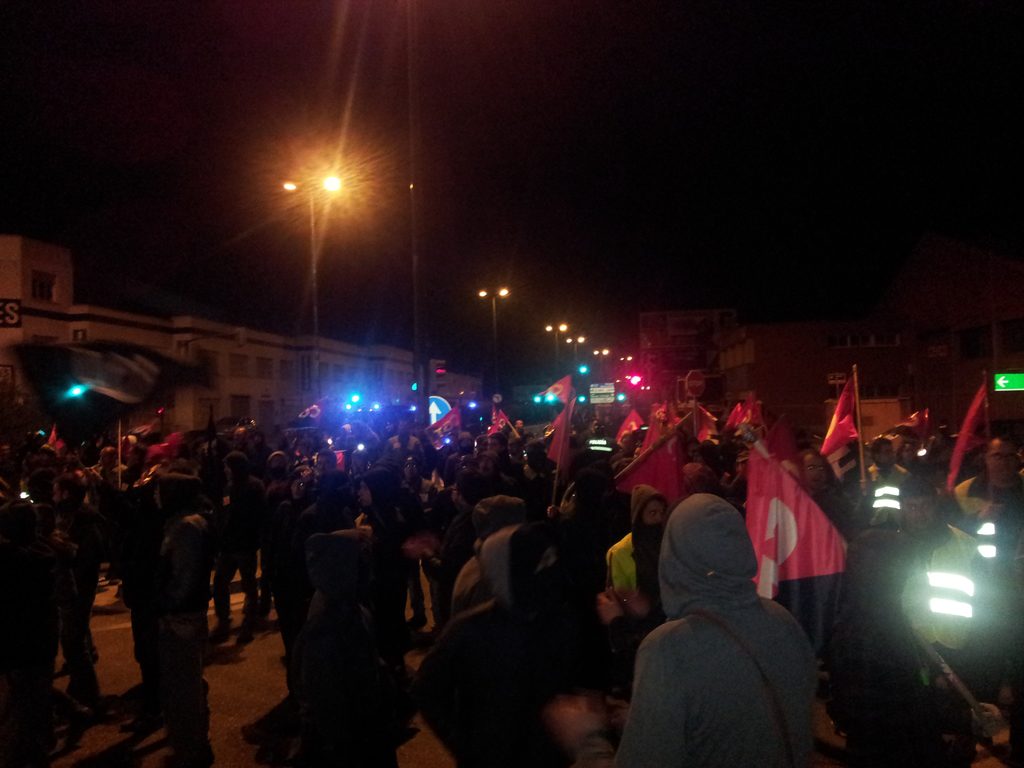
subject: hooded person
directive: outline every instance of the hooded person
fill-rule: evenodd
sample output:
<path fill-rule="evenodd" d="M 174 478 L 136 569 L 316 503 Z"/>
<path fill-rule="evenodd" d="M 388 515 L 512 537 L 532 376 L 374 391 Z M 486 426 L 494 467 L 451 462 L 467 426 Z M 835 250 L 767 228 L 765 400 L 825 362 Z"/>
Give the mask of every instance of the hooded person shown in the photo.
<path fill-rule="evenodd" d="M 574 664 L 578 656 L 575 627 L 564 608 L 565 582 L 555 538 L 545 522 L 504 527 L 484 540 L 479 556 L 482 573 L 495 598 L 452 619 L 418 670 L 412 693 L 428 724 L 454 756 L 459 767 L 478 766 L 563 766 L 567 763 L 542 728 L 541 712 L 545 703 L 556 694 L 567 691 L 574 684 Z"/>
<path fill-rule="evenodd" d="M 662 539 L 668 514 L 667 499 L 652 486 L 640 484 L 633 488 L 631 495 L 631 511 L 632 531 L 608 550 L 608 589 L 597 597 L 598 618 L 608 627 L 610 644 L 615 655 L 614 682 L 627 691 L 631 682 L 636 651 L 644 637 L 665 620 L 661 605 L 658 568 Z"/>
<path fill-rule="evenodd" d="M 167 520 L 161 545 L 156 580 L 156 597 L 159 627 L 158 649 L 160 698 L 168 739 L 174 751 L 174 766 L 212 766 L 213 756 L 209 741 L 209 711 L 207 703 L 207 689 L 202 670 L 207 637 L 207 610 L 210 597 L 209 576 L 213 558 L 214 544 L 200 477 L 183 473 L 167 472 L 158 475 L 156 499 Z"/>
<path fill-rule="evenodd" d="M 395 743 L 390 739 L 385 678 L 386 673 L 374 645 L 370 615 L 365 606 L 370 575 L 367 536 L 359 531 L 347 530 L 311 536 L 305 546 L 307 570 L 315 590 L 306 622 L 294 645 L 291 673 L 299 702 L 301 737 L 298 764 L 313 766 L 351 765 L 360 768 L 396 766 Z"/>
<path fill-rule="evenodd" d="M 214 577 L 214 604 L 218 621 L 214 633 L 214 640 L 225 640 L 231 624 L 230 595 L 230 584 L 236 572 L 240 572 L 243 591 L 245 595 L 243 624 L 238 637 L 239 642 L 251 641 L 254 622 L 259 611 L 259 597 L 256 577 L 257 555 L 268 518 L 266 494 L 263 484 L 251 474 L 251 465 L 245 453 L 237 450 L 229 453 L 223 462 L 228 478 L 223 501 L 223 522 L 220 533 L 220 552 L 217 559 Z"/>
<path fill-rule="evenodd" d="M 475 544 L 476 555 L 463 566 L 456 580 L 452 600 L 451 616 L 455 616 L 464 611 L 486 602 L 493 597 L 488 581 L 482 578 L 479 554 L 484 543 L 489 536 L 507 526 L 525 523 L 527 511 L 525 503 L 521 498 L 499 495 L 481 500 L 473 510 L 472 521 L 477 537 Z"/>
<path fill-rule="evenodd" d="M 400 507 L 400 480 L 397 474 L 384 467 L 375 467 L 362 476 L 357 496 L 367 522 L 373 533 L 373 609 L 381 654 L 395 671 L 405 670 L 403 656 L 409 645 L 409 631 L 405 621 L 405 610 L 410 562 L 403 553 L 402 545 L 415 531 L 410 510 Z"/>
<path fill-rule="evenodd" d="M 719 497 L 697 493 L 678 504 L 670 516 L 662 544 L 659 569 L 661 598 L 668 621 L 649 634 L 638 651 L 632 702 L 617 756 L 592 712 L 585 715 L 596 728 L 580 728 L 579 710 L 566 716 L 566 707 L 556 707 L 551 714 L 556 730 L 564 738 L 569 724 L 575 727 L 569 747 L 578 754 L 578 765 L 677 766 L 764 766 L 781 768 L 807 765 L 812 746 L 811 709 L 817 681 L 814 654 L 800 626 L 782 606 L 758 596 L 753 580 L 758 565 L 743 521 L 737 510 Z"/>
<path fill-rule="evenodd" d="M 974 742 L 969 737 L 971 715 L 957 694 L 928 682 L 937 678 L 904 610 L 905 589 L 916 568 L 916 542 L 903 533 L 874 528 L 856 538 L 849 549 L 840 617 L 830 644 L 830 678 L 833 696 L 828 709 L 838 728 L 846 732 L 846 759 L 849 766 L 915 766 L 941 768 L 970 764 L 974 756 Z M 947 741 L 943 734 L 957 735 Z"/>

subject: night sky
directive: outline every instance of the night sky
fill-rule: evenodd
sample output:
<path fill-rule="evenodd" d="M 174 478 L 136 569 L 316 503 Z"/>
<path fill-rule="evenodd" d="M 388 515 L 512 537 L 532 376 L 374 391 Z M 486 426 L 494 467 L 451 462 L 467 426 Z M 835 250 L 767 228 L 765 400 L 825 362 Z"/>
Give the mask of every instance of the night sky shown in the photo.
<path fill-rule="evenodd" d="M 188 298 L 176 307 L 286 332 L 308 328 L 309 229 L 306 210 L 280 189 L 280 182 L 337 162 L 350 194 L 332 207 L 322 269 L 322 328 L 350 340 L 411 344 L 409 203 L 410 68 L 420 109 L 415 137 L 425 328 L 431 351 L 455 369 L 482 370 L 490 363 L 490 309 L 474 295 L 480 287 L 507 283 L 514 293 L 499 315 L 506 368 L 517 379 L 536 380 L 552 353 L 544 322 L 566 320 L 599 345 L 634 350 L 638 310 L 737 305 L 748 320 L 852 316 L 869 308 L 922 233 L 935 231 L 1020 252 L 1022 144 L 1021 4 L 1014 2 L 873 3 L 418 0 L 418 57 L 408 66 L 406 0 L 153 2 L 29 2 L 4 3 L 0 52 L 0 230 L 58 242 L 75 250 L 79 300 L 129 308 Z"/>

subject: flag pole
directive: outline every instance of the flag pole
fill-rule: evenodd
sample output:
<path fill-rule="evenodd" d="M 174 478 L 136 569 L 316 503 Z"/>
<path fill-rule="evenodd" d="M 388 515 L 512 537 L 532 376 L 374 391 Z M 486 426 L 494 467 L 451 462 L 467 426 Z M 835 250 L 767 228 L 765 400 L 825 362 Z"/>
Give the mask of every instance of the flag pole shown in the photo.
<path fill-rule="evenodd" d="M 123 480 L 122 476 L 123 456 L 122 419 L 118 418 L 117 439 L 117 479 L 118 491 L 122 491 L 122 484 Z"/>
<path fill-rule="evenodd" d="M 982 372 L 983 378 L 982 386 L 984 387 L 985 395 L 984 401 L 985 429 L 986 439 L 991 441 L 991 424 L 990 420 L 988 378 L 988 370 L 984 368 Z"/>
<path fill-rule="evenodd" d="M 854 364 L 852 368 L 854 391 L 855 410 L 857 426 L 858 440 L 858 450 L 860 470 L 860 483 L 862 496 L 866 494 L 867 486 L 867 481 L 864 448 L 864 437 L 862 425 L 861 408 L 859 385 L 858 365 Z"/>

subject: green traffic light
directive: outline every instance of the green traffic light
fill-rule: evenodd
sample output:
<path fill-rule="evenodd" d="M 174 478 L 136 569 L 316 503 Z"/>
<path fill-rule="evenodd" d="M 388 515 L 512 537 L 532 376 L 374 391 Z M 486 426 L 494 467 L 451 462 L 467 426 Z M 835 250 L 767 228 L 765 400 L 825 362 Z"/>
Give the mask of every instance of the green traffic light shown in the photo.
<path fill-rule="evenodd" d="M 588 374 L 589 372 L 589 367 L 586 365 L 580 365 L 578 369 L 579 374 L 584 375 Z"/>

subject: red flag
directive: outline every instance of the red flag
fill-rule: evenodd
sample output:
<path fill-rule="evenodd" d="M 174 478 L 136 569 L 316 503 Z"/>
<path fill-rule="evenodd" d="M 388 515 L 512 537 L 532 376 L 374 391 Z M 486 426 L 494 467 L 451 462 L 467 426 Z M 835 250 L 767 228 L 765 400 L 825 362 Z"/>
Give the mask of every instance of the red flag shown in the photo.
<path fill-rule="evenodd" d="M 648 450 L 662 437 L 670 432 L 681 421 L 674 409 L 670 411 L 668 402 L 663 405 L 655 402 L 652 406 L 648 427 L 641 450 Z"/>
<path fill-rule="evenodd" d="M 506 414 L 495 404 L 492 407 L 492 421 L 487 431 L 488 435 L 494 434 L 501 431 L 506 425 L 510 426 L 511 423 Z"/>
<path fill-rule="evenodd" d="M 636 485 L 645 484 L 653 486 L 669 500 L 670 506 L 683 495 L 682 470 L 685 460 L 678 435 L 673 435 L 652 449 L 644 452 L 616 477 L 616 489 L 629 494 Z"/>
<path fill-rule="evenodd" d="M 547 456 L 557 465 L 560 472 L 567 470 L 571 445 L 570 441 L 573 409 L 575 404 L 575 398 L 570 398 L 565 407 L 554 422 L 551 437 L 551 441 Z"/>
<path fill-rule="evenodd" d="M 66 446 L 65 442 L 58 436 L 56 423 L 53 423 L 51 431 L 46 444 L 48 445 L 58 452 L 65 448 Z"/>
<path fill-rule="evenodd" d="M 907 427 L 911 429 L 921 441 L 926 440 L 930 434 L 930 413 L 928 407 L 920 411 L 915 411 L 905 420 L 896 425 L 896 427 Z"/>
<path fill-rule="evenodd" d="M 855 394 L 853 390 L 853 379 L 847 381 L 840 396 L 827 433 L 820 452 L 824 456 L 828 456 L 848 443 L 859 438 L 855 423 Z"/>
<path fill-rule="evenodd" d="M 752 391 L 743 403 L 737 403 L 730 412 L 725 425 L 724 429 L 735 429 L 744 423 L 750 423 L 752 427 L 765 426 L 760 404 L 756 398 L 756 394 Z"/>
<path fill-rule="evenodd" d="M 462 429 L 461 418 L 461 412 L 459 408 L 452 408 L 446 415 L 433 424 L 426 427 L 425 432 L 431 439 L 435 446 L 440 446 L 443 442 L 448 441 L 457 437 L 458 433 Z"/>
<path fill-rule="evenodd" d="M 737 402 L 730 412 L 724 427 L 726 430 L 735 429 L 741 424 L 745 411 L 744 403 Z"/>
<path fill-rule="evenodd" d="M 822 578 L 837 575 L 845 569 L 845 545 L 842 537 L 827 517 L 794 477 L 776 461 L 753 449 L 750 453 L 746 513 L 746 523 L 758 564 L 757 591 L 762 597 L 775 597 L 793 613 L 808 634 L 815 648 L 821 650 L 827 641 L 835 616 L 838 594 L 838 578 Z"/>
<path fill-rule="evenodd" d="M 984 405 L 987 398 L 987 384 L 983 384 L 977 392 L 969 408 L 956 440 L 950 464 L 950 469 L 947 478 L 947 488 L 950 492 L 954 490 L 961 466 L 965 455 L 972 449 L 985 443 L 986 437 L 981 433 L 981 428 L 985 423 Z"/>
<path fill-rule="evenodd" d="M 571 376 L 567 375 L 554 383 L 541 393 L 540 396 L 546 403 L 549 395 L 553 396 L 564 404 L 568 403 L 572 392 Z"/>
<path fill-rule="evenodd" d="M 696 437 L 699 442 L 703 442 L 710 439 L 718 434 L 715 417 L 706 409 L 698 404 L 697 409 L 697 414 Z"/>
<path fill-rule="evenodd" d="M 616 437 L 616 443 L 621 444 L 626 434 L 633 432 L 641 428 L 643 421 L 634 408 L 622 423 Z"/>
<path fill-rule="evenodd" d="M 776 422 L 768 432 L 764 439 L 765 446 L 775 459 L 780 462 L 788 461 L 798 466 L 799 451 L 796 440 L 784 414 Z"/>

